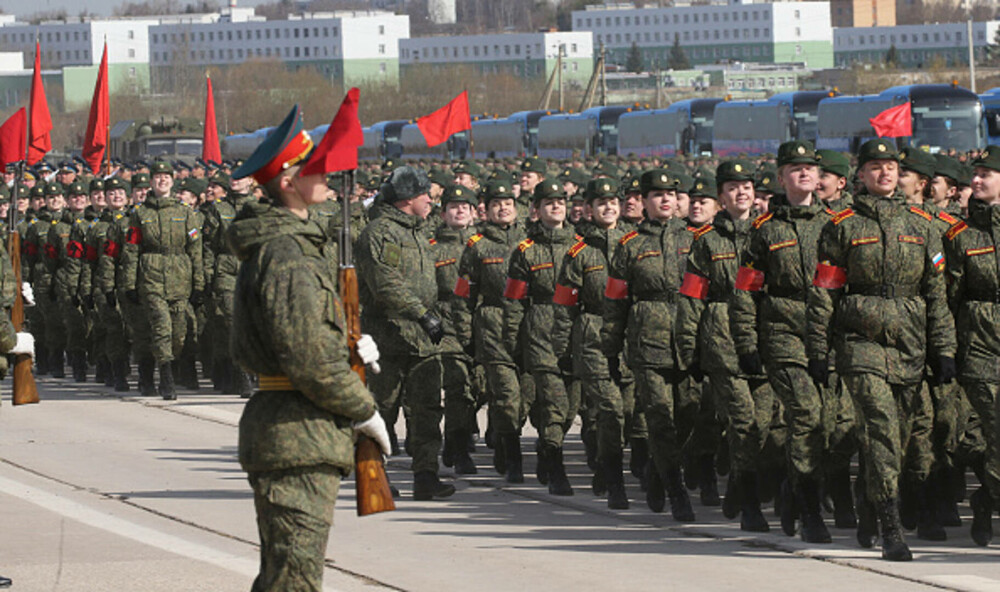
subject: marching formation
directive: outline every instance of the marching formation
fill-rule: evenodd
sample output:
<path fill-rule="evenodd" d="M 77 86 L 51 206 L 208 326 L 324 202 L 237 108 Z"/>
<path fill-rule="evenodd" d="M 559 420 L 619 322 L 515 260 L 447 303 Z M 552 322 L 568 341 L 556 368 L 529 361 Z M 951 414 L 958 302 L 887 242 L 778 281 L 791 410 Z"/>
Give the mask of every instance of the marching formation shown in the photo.
<path fill-rule="evenodd" d="M 479 472 L 472 456 L 481 428 L 496 470 L 510 483 L 524 483 L 527 453 L 536 457 L 534 478 L 556 496 L 574 495 L 563 456 L 566 435 L 579 417 L 593 495 L 606 496 L 609 509 L 630 508 L 625 472 L 637 478 L 648 508 L 687 523 L 698 519 L 690 491 L 753 533 L 771 529 L 763 506 L 772 502 L 782 531 L 812 544 L 830 543 L 826 512 L 836 528 L 853 528 L 863 548 L 880 542 L 885 560 L 911 560 L 903 532 L 936 542 L 961 523 L 956 504 L 965 497 L 969 468 L 980 483 L 971 496 L 973 541 L 988 546 L 1000 487 L 1000 252 L 1000 146 L 954 158 L 907 149 L 878 138 L 851 157 L 797 141 L 782 144 L 775 160 L 542 159 L 392 163 L 327 177 L 326 196 L 350 187 L 351 210 L 344 212 L 336 199 L 314 202 L 271 162 L 186 165 L 162 161 L 124 165 L 110 178 L 88 178 L 71 162 L 6 177 L 0 215 L 16 207 L 29 330 L 35 337 L 36 373 L 83 382 L 93 377 L 118 392 L 128 392 L 134 363 L 141 395 L 176 399 L 178 386 L 197 390 L 201 375 L 220 391 L 245 396 L 310 389 L 282 376 L 264 348 L 267 332 L 314 334 L 311 308 L 337 302 L 335 287 L 321 282 L 322 302 L 289 296 L 282 322 L 254 312 L 270 308 L 237 286 L 297 265 L 286 251 L 264 260 L 254 253 L 273 235 L 291 232 L 310 266 L 321 260 L 334 271 L 344 217 L 349 217 L 360 286 L 362 332 L 377 344 L 378 373 L 368 372 L 368 387 L 387 426 L 406 418 L 405 443 L 386 433 L 392 453 L 412 456 L 414 499 L 445 499 L 456 490 L 438 477 L 440 460 L 460 475 Z M 266 207 L 280 189 L 269 179 L 280 179 L 284 206 L 301 197 L 308 224 L 273 216 Z M 267 466 L 274 452 L 257 447 L 251 465 Z M 356 422 L 365 419 L 368 402 L 358 393 Z M 521 438 L 529 421 L 539 435 L 533 442 Z M 489 424 L 478 426 L 476 413 L 485 405 Z M 5 274 L 3 294 L 13 294 L 13 280 Z M 322 355 L 305 349 L 300 356 L 322 362 Z M 729 480 L 721 497 L 718 476 Z"/>

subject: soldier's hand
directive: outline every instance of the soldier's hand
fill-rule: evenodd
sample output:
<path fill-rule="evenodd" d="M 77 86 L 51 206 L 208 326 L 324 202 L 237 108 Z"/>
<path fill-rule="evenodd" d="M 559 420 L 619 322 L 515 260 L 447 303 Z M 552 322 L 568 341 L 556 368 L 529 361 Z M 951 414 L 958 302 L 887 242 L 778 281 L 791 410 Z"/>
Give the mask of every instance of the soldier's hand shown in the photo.
<path fill-rule="evenodd" d="M 18 332 L 16 335 L 16 341 L 14 346 L 9 353 L 20 355 L 21 354 L 31 356 L 33 359 L 35 355 L 34 342 L 33 334 L 26 332 Z"/>
<path fill-rule="evenodd" d="M 195 307 L 199 306 L 203 303 L 204 299 L 204 293 L 200 290 L 193 290 L 189 298 L 189 302 Z"/>
<path fill-rule="evenodd" d="M 88 294 L 83 297 L 82 302 L 83 306 L 85 310 L 90 311 L 94 309 L 94 300 L 93 296 Z"/>
<path fill-rule="evenodd" d="M 607 361 L 610 378 L 617 384 L 620 384 L 622 380 L 622 375 L 620 361 L 619 357 L 616 355 L 607 357 Z"/>
<path fill-rule="evenodd" d="M 374 374 L 380 374 L 380 367 L 378 363 L 380 355 L 377 345 L 373 338 L 367 334 L 362 334 L 356 343 L 356 350 L 363 363 L 367 366 L 369 366 Z"/>
<path fill-rule="evenodd" d="M 133 290 L 127 290 L 125 293 L 127 299 L 134 304 L 139 304 L 139 296 L 137 290 L 131 289 Z"/>
<path fill-rule="evenodd" d="M 25 307 L 30 307 L 35 306 L 34 293 L 30 284 L 31 283 L 24 281 L 26 282 L 22 282 L 22 295 L 23 303 Z"/>
<path fill-rule="evenodd" d="M 748 375 L 753 376 L 759 375 L 763 373 L 762 361 L 758 352 L 755 351 L 751 353 L 739 355 L 738 360 L 739 367 L 741 371 Z"/>
<path fill-rule="evenodd" d="M 948 384 L 952 382 L 957 377 L 957 367 L 954 358 L 946 356 L 939 356 L 937 361 L 935 381 L 937 385 Z"/>
<path fill-rule="evenodd" d="M 829 388 L 829 366 L 826 360 L 808 360 L 807 372 L 818 388 Z"/>
<path fill-rule="evenodd" d="M 353 426 L 356 433 L 362 434 L 371 438 L 378 444 L 384 456 L 391 456 L 391 447 L 390 440 L 384 420 L 377 410 L 370 418 Z"/>
<path fill-rule="evenodd" d="M 422 328 L 434 344 L 436 345 L 440 343 L 444 336 L 444 330 L 442 322 L 436 315 L 429 311 L 428 311 L 418 320 Z"/>
<path fill-rule="evenodd" d="M 560 370 L 564 375 L 569 376 L 573 375 L 573 361 L 571 355 L 566 355 L 558 358 L 558 366 Z"/>
<path fill-rule="evenodd" d="M 111 291 L 107 293 L 106 292 L 105 296 L 108 307 L 113 309 L 117 307 L 117 299 L 114 291 Z"/>

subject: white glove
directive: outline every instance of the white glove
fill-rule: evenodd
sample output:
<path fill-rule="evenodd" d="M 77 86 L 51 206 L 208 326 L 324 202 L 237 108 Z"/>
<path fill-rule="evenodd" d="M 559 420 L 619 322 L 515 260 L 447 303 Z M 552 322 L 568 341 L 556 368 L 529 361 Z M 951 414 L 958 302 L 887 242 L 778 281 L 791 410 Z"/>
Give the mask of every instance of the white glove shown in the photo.
<path fill-rule="evenodd" d="M 379 412 L 376 411 L 370 418 L 360 423 L 356 423 L 353 427 L 356 432 L 367 436 L 373 439 L 379 446 L 385 456 L 389 456 L 391 452 L 390 440 L 385 423 Z"/>
<path fill-rule="evenodd" d="M 377 362 L 380 358 L 380 354 L 377 345 L 371 336 L 363 333 L 356 343 L 356 349 L 359 356 L 364 364 L 371 367 L 372 372 L 375 374 L 380 374 L 380 367 Z"/>
<path fill-rule="evenodd" d="M 35 354 L 34 341 L 33 335 L 31 333 L 23 332 L 16 333 L 17 339 L 15 346 L 11 349 L 9 353 L 18 354 L 27 354 L 33 358 Z"/>
<path fill-rule="evenodd" d="M 24 306 L 29 307 L 35 306 L 35 302 L 32 288 L 29 282 L 22 282 L 22 295 Z"/>

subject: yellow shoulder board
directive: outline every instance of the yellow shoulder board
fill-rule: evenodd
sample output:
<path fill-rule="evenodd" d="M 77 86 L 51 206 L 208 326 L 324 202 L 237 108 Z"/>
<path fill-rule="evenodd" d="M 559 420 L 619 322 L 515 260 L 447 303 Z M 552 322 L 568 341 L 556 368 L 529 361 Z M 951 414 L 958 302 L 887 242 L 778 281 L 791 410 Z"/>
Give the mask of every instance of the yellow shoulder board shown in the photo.
<path fill-rule="evenodd" d="M 940 211 L 937 217 L 951 225 L 955 225 L 958 221 L 955 217 L 944 211 Z"/>
<path fill-rule="evenodd" d="M 518 248 L 519 250 L 523 252 L 534 244 L 532 239 L 526 239 L 519 243 Z"/>
<path fill-rule="evenodd" d="M 831 208 L 827 207 L 826 209 L 825 207 L 825 212 L 831 216 L 835 216 L 836 215 L 836 211 L 835 211 Z"/>
<path fill-rule="evenodd" d="M 945 235 L 945 238 L 949 240 L 953 240 L 956 236 L 968 228 L 967 224 L 963 221 L 959 221 L 949 229 Z"/>
<path fill-rule="evenodd" d="M 933 217 L 930 214 L 923 210 L 914 206 L 912 206 L 908 209 L 913 213 L 924 218 L 929 221 L 933 221 Z"/>
<path fill-rule="evenodd" d="M 633 230 L 622 237 L 619 241 L 621 245 L 624 245 L 639 235 L 638 231 Z"/>
<path fill-rule="evenodd" d="M 579 252 L 580 252 L 588 245 L 583 241 L 581 240 L 571 247 L 568 252 L 570 256 L 575 258 Z"/>
<path fill-rule="evenodd" d="M 755 229 L 759 229 L 763 224 L 773 217 L 773 212 L 769 212 L 758 217 L 753 221 L 752 225 Z"/>
<path fill-rule="evenodd" d="M 853 210 L 849 208 L 847 208 L 834 216 L 831 220 L 835 225 L 839 224 L 844 220 L 854 215 L 855 214 Z"/>
<path fill-rule="evenodd" d="M 706 223 L 706 225 L 697 230 L 694 234 L 694 239 L 699 239 L 706 234 L 712 231 L 715 228 L 711 225 Z"/>
<path fill-rule="evenodd" d="M 475 244 L 484 236 L 480 233 L 471 236 L 468 240 L 466 244 L 467 247 L 471 247 Z"/>

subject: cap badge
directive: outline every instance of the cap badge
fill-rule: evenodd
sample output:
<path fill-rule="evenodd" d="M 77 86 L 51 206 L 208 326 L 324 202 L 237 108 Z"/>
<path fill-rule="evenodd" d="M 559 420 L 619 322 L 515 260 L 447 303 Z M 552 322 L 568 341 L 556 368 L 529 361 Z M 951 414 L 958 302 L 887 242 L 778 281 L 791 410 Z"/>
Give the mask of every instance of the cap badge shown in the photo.
<path fill-rule="evenodd" d="M 797 149 L 798 154 L 802 155 L 806 153 L 806 151 L 805 147 L 800 145 Z"/>
<path fill-rule="evenodd" d="M 733 166 L 735 172 L 742 172 L 742 166 L 739 164 L 735 164 L 734 167 Z"/>

